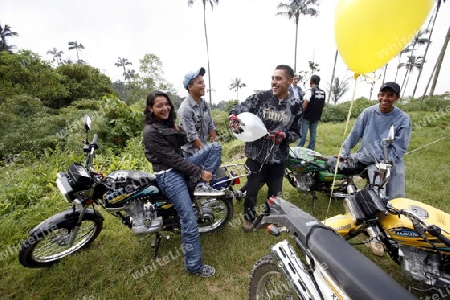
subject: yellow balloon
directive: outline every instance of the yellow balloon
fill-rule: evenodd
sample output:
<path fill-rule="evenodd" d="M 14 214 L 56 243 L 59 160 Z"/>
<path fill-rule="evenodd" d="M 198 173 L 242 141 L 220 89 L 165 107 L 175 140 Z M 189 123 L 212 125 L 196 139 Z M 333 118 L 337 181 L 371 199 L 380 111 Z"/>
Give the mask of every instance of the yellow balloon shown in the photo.
<path fill-rule="evenodd" d="M 362 74 L 374 71 L 382 66 L 404 49 L 409 42 L 413 39 L 428 16 L 433 6 L 435 0 L 339 0 L 336 10 L 335 17 L 335 37 L 338 50 L 344 61 L 350 69 L 356 73 Z"/>

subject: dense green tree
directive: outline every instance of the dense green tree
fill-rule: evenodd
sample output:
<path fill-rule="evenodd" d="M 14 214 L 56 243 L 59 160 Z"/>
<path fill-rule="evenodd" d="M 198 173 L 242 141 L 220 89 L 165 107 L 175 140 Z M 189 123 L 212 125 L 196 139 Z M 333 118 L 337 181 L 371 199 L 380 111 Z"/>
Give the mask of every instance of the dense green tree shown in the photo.
<path fill-rule="evenodd" d="M 65 86 L 61 82 L 62 77 L 46 62 L 41 60 L 39 55 L 27 50 L 20 50 L 17 54 L 13 54 L 6 51 L 0 52 L 0 80 L 2 83 L 2 87 L 0 90 L 0 103 L 13 95 L 27 94 L 40 99 L 44 105 L 55 107 L 60 106 L 60 100 L 68 97 L 69 93 Z"/>
<path fill-rule="evenodd" d="M 317 8 L 319 4 L 319 0 L 290 0 L 288 4 L 284 3 L 279 3 L 277 7 L 279 11 L 276 15 L 287 16 L 289 19 L 294 18 L 295 24 L 295 35 L 294 66 L 293 64 L 294 73 L 296 73 L 297 53 L 298 25 L 300 16 L 303 15 L 317 16 L 319 12 Z"/>
<path fill-rule="evenodd" d="M 0 44 L 0 52 L 3 51 L 7 51 L 11 52 L 11 50 L 16 46 L 8 45 L 6 39 L 10 37 L 18 36 L 18 33 L 12 31 L 10 26 L 6 24 L 3 27 L 0 23 L 0 39 L 1 37 Z"/>
<path fill-rule="evenodd" d="M 61 76 L 61 83 L 67 88 L 69 95 L 64 100 L 64 106 L 68 105 L 74 101 L 85 98 L 89 99 L 91 98 L 100 100 L 102 96 L 109 94 L 115 94 L 115 93 L 111 86 L 111 81 L 109 77 L 99 71 L 98 69 L 88 65 L 76 64 L 70 65 L 61 65 L 56 70 Z"/>
<path fill-rule="evenodd" d="M 207 57 L 207 70 L 208 80 L 209 102 L 211 106 L 212 104 L 212 98 L 211 77 L 210 60 L 209 55 L 209 44 L 207 32 L 206 11 L 206 3 L 208 3 L 211 5 L 211 9 L 213 9 L 214 5 L 218 5 L 219 4 L 219 0 L 202 0 L 203 6 L 203 20 L 205 39 L 206 43 Z M 188 6 L 192 6 L 195 0 L 188 0 Z"/>

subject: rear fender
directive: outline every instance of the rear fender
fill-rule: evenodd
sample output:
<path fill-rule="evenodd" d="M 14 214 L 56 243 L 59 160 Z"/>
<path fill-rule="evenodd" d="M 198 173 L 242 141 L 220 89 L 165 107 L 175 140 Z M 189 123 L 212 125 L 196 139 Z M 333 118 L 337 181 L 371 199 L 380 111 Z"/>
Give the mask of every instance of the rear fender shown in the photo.
<path fill-rule="evenodd" d="M 323 224 L 332 228 L 340 235 L 344 237 L 348 235 L 350 231 L 354 230 L 356 228 L 355 223 L 349 213 L 345 213 L 347 214 L 340 214 L 329 218 L 323 221 Z"/>
<path fill-rule="evenodd" d="M 43 231 L 49 231 L 53 227 L 57 227 L 58 224 L 65 223 L 74 223 L 78 220 L 80 213 L 80 209 L 76 209 L 75 212 L 72 208 L 64 211 L 60 212 L 45 220 L 38 225 L 30 231 L 30 235 L 34 235 Z M 88 215 L 92 215 L 92 217 L 96 217 L 104 220 L 104 218 L 101 213 L 91 208 L 87 208 L 85 212 L 85 216 Z"/>

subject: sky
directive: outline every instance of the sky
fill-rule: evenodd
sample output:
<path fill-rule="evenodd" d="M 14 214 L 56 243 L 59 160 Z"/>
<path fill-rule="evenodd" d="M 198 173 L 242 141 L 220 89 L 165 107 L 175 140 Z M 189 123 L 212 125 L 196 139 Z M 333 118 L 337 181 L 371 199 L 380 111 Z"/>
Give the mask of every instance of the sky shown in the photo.
<path fill-rule="evenodd" d="M 0 0 L 0 24 L 7 24 L 20 36 L 7 39 L 9 45 L 14 45 L 19 49 L 31 50 L 47 60 L 53 59 L 47 52 L 55 47 L 64 53 L 62 58 L 76 61 L 76 51 L 68 49 L 68 41 L 76 41 L 84 45 L 85 49 L 81 51 L 80 58 L 107 75 L 114 81 L 122 79 L 122 69 L 114 65 L 120 57 L 126 58 L 133 64 L 129 67 L 138 71 L 140 60 L 148 53 L 158 56 L 163 64 L 163 77 L 175 87 L 180 97 L 188 95 L 182 84 L 185 73 L 204 67 L 208 72 L 203 20 L 203 5 L 201 0 L 196 0 L 190 8 L 187 0 L 41 0 Z M 212 97 L 214 103 L 238 98 L 242 101 L 256 90 L 269 90 L 274 67 L 280 64 L 294 65 L 295 22 L 283 16 L 276 16 L 278 4 L 288 0 L 222 0 L 213 10 L 208 4 L 206 13 L 209 44 Z M 319 75 L 322 79 L 320 87 L 327 90 L 331 77 L 336 47 L 335 36 L 335 16 L 337 0 L 322 0 L 319 8 L 319 17 L 301 16 L 299 24 L 297 63 L 297 71 L 308 70 L 308 61 L 312 60 L 319 64 Z M 421 96 L 441 48 L 449 25 L 450 15 L 450 4 L 444 3 L 436 23 L 418 91 Z M 448 47 L 435 94 L 440 94 L 450 91 L 450 56 Z M 340 101 L 369 96 L 369 84 L 361 80 L 351 79 L 350 89 Z M 336 75 L 341 78 L 353 75 L 339 55 Z M 386 76 L 386 81 L 394 81 L 398 58 L 392 58 Z M 236 77 L 247 86 L 239 90 L 239 94 L 228 88 Z M 395 26 L 397 13 L 387 13 L 381 17 Z M 411 95 L 416 76 L 412 78 L 405 95 Z M 401 70 L 397 81 L 401 84 L 405 72 Z M 381 79 L 375 82 L 375 92 L 381 85 Z M 205 79 L 208 88 L 208 74 Z"/>

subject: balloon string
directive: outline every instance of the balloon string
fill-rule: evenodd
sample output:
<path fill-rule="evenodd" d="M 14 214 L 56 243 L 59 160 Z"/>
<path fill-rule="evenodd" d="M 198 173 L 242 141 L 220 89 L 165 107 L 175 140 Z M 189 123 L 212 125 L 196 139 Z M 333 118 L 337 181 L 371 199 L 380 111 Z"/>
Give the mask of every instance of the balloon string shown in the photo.
<path fill-rule="evenodd" d="M 357 83 L 357 78 L 362 74 L 356 73 L 355 73 L 353 77 L 354 77 L 354 84 L 352 96 L 350 104 L 350 107 L 347 115 L 345 127 L 343 135 L 345 139 L 347 134 L 349 122 L 350 122 L 351 114 L 354 100 L 355 100 L 356 91 Z M 331 204 L 332 197 L 335 186 L 337 172 L 339 163 L 339 159 L 341 156 L 343 148 L 343 144 L 342 144 L 339 150 L 338 157 L 335 164 L 333 181 L 331 189 L 331 192 L 325 218 L 326 220 L 327 218 Z M 364 74 L 362 76 L 366 77 Z"/>

